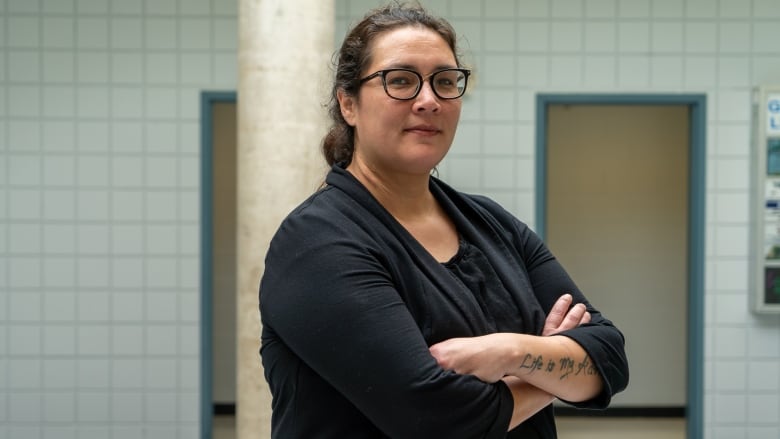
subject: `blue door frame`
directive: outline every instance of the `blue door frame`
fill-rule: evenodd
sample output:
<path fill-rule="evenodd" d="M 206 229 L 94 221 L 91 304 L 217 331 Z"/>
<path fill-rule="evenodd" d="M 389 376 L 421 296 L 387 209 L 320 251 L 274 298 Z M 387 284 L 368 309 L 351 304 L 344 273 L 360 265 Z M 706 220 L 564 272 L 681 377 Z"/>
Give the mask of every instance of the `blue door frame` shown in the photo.
<path fill-rule="evenodd" d="M 706 178 L 706 96 L 696 94 L 540 94 L 536 98 L 536 209 L 535 222 L 537 231 L 544 239 L 546 230 L 547 168 L 547 146 L 548 110 L 550 105 L 684 105 L 689 108 L 690 122 L 689 216 L 688 225 L 689 238 L 688 247 L 688 325 L 687 380 L 687 402 L 686 411 L 688 439 L 703 439 L 704 308 L 705 220 Z"/>
<path fill-rule="evenodd" d="M 213 349 L 212 344 L 213 322 L 212 316 L 213 278 L 212 268 L 213 246 L 213 175 L 213 105 L 219 103 L 237 103 L 237 93 L 232 91 L 220 92 L 213 92 L 203 91 L 201 95 L 200 103 L 201 139 L 201 177 L 200 218 L 201 222 L 200 237 L 200 353 L 200 435 L 201 439 L 212 439 L 213 409 L 212 378 L 213 371 L 212 358 Z"/>

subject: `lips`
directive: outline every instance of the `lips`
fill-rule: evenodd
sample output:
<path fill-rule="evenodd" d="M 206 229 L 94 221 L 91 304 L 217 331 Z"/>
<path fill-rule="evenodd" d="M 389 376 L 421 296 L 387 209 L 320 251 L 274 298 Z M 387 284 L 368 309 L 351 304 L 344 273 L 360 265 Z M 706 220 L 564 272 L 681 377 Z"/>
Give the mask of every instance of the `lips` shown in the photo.
<path fill-rule="evenodd" d="M 408 128 L 404 131 L 428 135 L 438 134 L 441 130 L 436 127 L 432 125 L 417 125 Z"/>

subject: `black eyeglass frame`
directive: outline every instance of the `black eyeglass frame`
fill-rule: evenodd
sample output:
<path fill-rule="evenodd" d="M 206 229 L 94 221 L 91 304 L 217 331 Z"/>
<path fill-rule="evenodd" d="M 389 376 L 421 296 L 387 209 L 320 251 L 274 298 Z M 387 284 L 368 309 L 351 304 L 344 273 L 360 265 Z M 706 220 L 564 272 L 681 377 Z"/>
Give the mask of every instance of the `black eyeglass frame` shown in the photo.
<path fill-rule="evenodd" d="M 378 76 L 382 78 L 382 84 L 385 92 L 390 98 L 398 100 L 411 100 L 416 98 L 422 89 L 423 84 L 426 78 L 429 82 L 432 90 L 437 97 L 444 100 L 449 100 L 461 98 L 464 95 L 468 85 L 468 79 L 472 70 L 460 68 L 448 68 L 435 71 L 424 77 L 418 72 L 414 70 L 403 68 L 394 68 L 390 69 L 385 69 L 377 71 L 359 80 L 359 86 L 370 80 Z M 416 91 L 410 97 L 404 98 L 399 98 L 391 95 L 387 88 L 386 78 L 386 74 L 396 71 L 403 71 L 411 73 L 418 77 L 418 83 Z M 438 93 L 434 84 L 433 79 L 437 74 L 449 71 L 456 71 L 461 72 L 464 76 L 463 88 L 459 95 L 454 97 L 443 97 Z"/>

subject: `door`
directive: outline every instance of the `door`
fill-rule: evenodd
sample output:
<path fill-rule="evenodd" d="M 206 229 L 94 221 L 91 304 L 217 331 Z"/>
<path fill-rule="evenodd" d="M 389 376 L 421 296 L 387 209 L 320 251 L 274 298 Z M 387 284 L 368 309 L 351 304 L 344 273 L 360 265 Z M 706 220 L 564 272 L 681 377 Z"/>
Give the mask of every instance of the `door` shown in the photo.
<path fill-rule="evenodd" d="M 201 439 L 212 438 L 212 429 L 223 431 L 234 431 L 234 417 L 221 417 L 214 423 L 214 414 L 234 415 L 235 411 L 236 389 L 236 305 L 237 287 L 236 256 L 237 138 L 236 94 L 232 92 L 202 92 L 201 97 L 201 269 L 201 319 L 200 342 L 201 364 L 200 397 Z"/>
<path fill-rule="evenodd" d="M 636 414 L 659 409 L 682 409 L 686 406 L 688 321 L 688 252 L 690 141 L 689 109 L 687 105 L 575 105 L 558 104 L 547 107 L 546 240 L 552 251 L 592 302 L 624 332 L 631 373 L 629 388 L 614 399 L 611 407 L 637 409 Z"/>
<path fill-rule="evenodd" d="M 236 202 L 237 192 L 237 118 L 235 102 L 216 102 L 212 107 L 213 146 L 212 153 L 212 207 L 211 211 L 212 225 L 212 328 L 212 395 L 215 414 L 233 414 L 235 409 L 236 393 L 236 321 L 237 273 L 236 264 L 237 206 Z"/>

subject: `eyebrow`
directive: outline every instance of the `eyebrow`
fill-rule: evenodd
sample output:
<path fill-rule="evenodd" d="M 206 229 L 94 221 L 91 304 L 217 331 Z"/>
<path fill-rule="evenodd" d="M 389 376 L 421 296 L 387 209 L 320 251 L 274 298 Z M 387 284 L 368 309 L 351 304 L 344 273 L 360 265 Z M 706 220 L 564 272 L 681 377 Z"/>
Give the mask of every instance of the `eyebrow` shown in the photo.
<path fill-rule="evenodd" d="M 408 64 L 404 64 L 398 63 L 400 64 L 391 64 L 383 69 L 390 69 L 399 68 L 411 70 L 418 71 L 415 65 Z M 432 72 L 433 72 L 445 69 L 460 68 L 456 65 L 446 64 L 440 64 L 435 66 Z"/>

